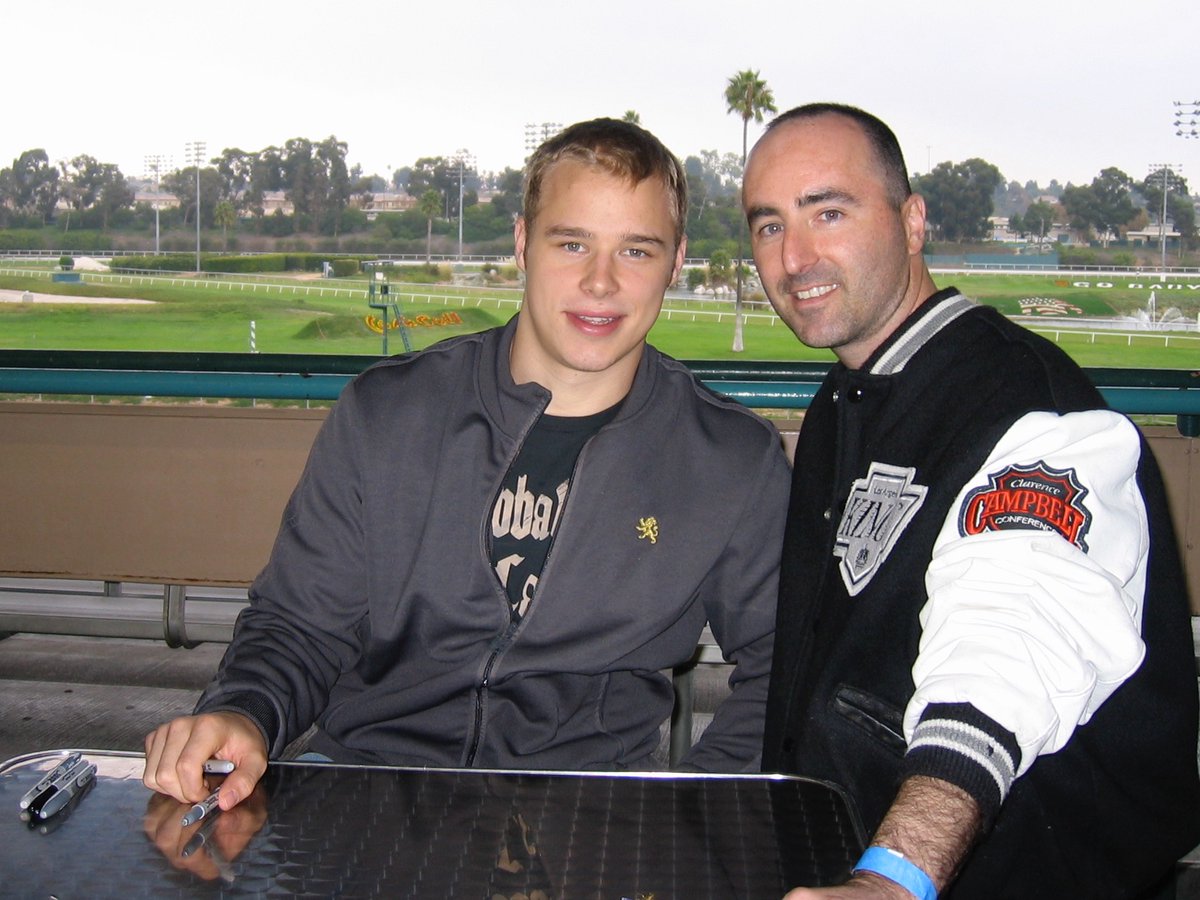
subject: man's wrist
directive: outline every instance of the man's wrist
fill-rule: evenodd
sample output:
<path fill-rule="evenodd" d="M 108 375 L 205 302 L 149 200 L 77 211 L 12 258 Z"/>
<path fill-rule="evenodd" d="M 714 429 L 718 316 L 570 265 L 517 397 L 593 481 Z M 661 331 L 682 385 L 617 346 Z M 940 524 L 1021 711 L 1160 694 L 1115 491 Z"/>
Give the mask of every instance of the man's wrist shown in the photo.
<path fill-rule="evenodd" d="M 269 756 L 278 736 L 279 720 L 274 708 L 266 697 L 253 692 L 246 691 L 228 695 L 205 709 L 197 708 L 194 714 L 229 712 L 241 715 L 257 729 L 264 742 L 266 752 Z"/>
<path fill-rule="evenodd" d="M 938 892 L 929 875 L 899 852 L 882 846 L 873 845 L 867 848 L 853 868 L 852 873 L 871 872 L 899 885 L 919 900 L 937 900 Z"/>
<path fill-rule="evenodd" d="M 1021 762 L 1021 752 L 1015 735 L 968 703 L 930 703 L 925 707 L 911 737 L 904 761 L 902 773 L 905 778 L 919 776 L 934 778 L 954 785 L 968 794 L 978 806 L 984 832 L 990 828 L 1012 786 Z"/>

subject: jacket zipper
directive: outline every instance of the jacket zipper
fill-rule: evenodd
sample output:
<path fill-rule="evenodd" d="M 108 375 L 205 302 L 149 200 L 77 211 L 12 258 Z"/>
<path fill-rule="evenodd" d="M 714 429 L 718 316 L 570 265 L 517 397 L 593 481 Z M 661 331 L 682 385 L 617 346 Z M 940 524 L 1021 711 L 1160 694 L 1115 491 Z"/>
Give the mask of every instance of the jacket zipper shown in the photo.
<path fill-rule="evenodd" d="M 489 655 L 481 677 L 474 690 L 475 696 L 473 726 L 469 737 L 470 745 L 463 767 L 472 767 L 480 745 L 482 731 L 484 698 L 490 682 L 490 676 L 499 656 L 511 641 L 519 623 L 511 619 L 511 610 L 508 624 L 502 632 L 493 637 L 489 645 Z M 494 507 L 505 477 L 518 457 L 528 435 L 548 404 L 548 398 L 539 408 L 519 438 L 514 452 L 508 460 L 494 491 L 492 502 L 485 513 L 481 524 L 484 560 L 494 578 L 495 574 L 491 559 L 491 539 L 488 529 Z M 509 610 L 508 599 L 503 588 L 497 581 L 496 586 L 505 609 Z"/>
<path fill-rule="evenodd" d="M 465 768 L 472 768 L 478 751 L 482 733 L 484 698 L 490 682 L 490 675 L 499 657 L 509 646 L 523 620 L 514 620 L 510 618 L 507 628 L 490 642 L 490 653 L 479 682 L 475 688 L 475 702 L 473 728 L 470 747 L 464 763 Z M 574 485 L 575 478 L 587 448 L 596 435 L 594 434 L 581 448 L 571 472 L 570 481 Z M 549 567 L 558 533 L 557 528 L 548 547 L 542 570 L 543 575 Z M 564 525 L 571 494 L 570 490 L 559 517 L 559 530 Z M 505 473 L 510 469 L 532 427 L 532 423 L 522 437 L 517 452 L 509 463 Z M 484 520 L 485 544 L 490 568 L 490 538 L 486 532 L 489 515 Z M 506 593 L 503 600 L 507 608 L 509 602 Z M 498 589 L 504 594 L 503 587 L 497 583 Z M 494 495 L 492 507 L 496 504 Z M 544 411 L 544 406 L 539 415 Z"/>
<path fill-rule="evenodd" d="M 490 653 L 481 678 L 475 689 L 475 705 L 474 724 L 470 748 L 465 761 L 465 767 L 472 767 L 479 747 L 482 729 L 484 695 L 489 685 L 491 672 L 499 656 L 511 641 L 520 622 L 511 619 L 505 631 L 495 637 L 490 644 Z"/>

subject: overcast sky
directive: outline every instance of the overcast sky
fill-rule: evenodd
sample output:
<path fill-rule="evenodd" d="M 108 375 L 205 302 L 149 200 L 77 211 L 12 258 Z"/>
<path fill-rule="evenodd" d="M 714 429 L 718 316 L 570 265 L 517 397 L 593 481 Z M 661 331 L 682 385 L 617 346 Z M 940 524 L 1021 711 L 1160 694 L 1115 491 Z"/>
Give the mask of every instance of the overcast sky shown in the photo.
<path fill-rule="evenodd" d="M 523 164 L 526 123 L 573 121 L 632 110 L 682 158 L 705 149 L 740 152 L 741 120 L 726 113 L 723 94 L 728 77 L 742 68 L 757 69 L 773 91 L 779 110 L 818 99 L 854 103 L 880 116 L 896 130 L 912 173 L 977 156 L 997 165 L 1007 180 L 1086 183 L 1110 164 L 1139 179 L 1156 163 L 1180 163 L 1193 189 L 1200 188 L 1200 141 L 1175 137 L 1172 101 L 1200 100 L 1200 5 L 1193 0 L 1146 0 L 1138 5 L 1101 0 L 942 0 L 813 2 L 766 0 L 595 0 L 591 2 L 354 0 L 317 4 L 278 0 L 220 0 L 199 4 L 119 0 L 102 3 L 62 0 L 50 7 L 25 1 L 6 4 L 2 17 L 6 95 L 0 124 L 0 168 L 30 148 L 44 148 L 54 162 L 85 152 L 140 177 L 148 155 L 163 154 L 184 167 L 188 141 L 206 141 L 208 158 L 231 146 L 251 152 L 298 136 L 318 141 L 332 134 L 349 145 L 348 162 L 385 177 L 420 157 L 470 150 L 483 170 Z"/>

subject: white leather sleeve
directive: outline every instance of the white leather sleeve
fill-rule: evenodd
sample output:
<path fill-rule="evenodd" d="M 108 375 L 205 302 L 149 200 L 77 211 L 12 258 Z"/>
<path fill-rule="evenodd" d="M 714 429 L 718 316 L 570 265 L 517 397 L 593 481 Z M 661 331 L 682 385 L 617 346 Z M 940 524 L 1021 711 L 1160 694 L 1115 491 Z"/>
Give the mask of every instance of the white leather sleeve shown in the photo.
<path fill-rule="evenodd" d="M 1140 634 L 1149 539 L 1145 507 L 1136 479 L 1141 445 L 1136 427 L 1117 412 L 1098 410 L 1066 414 L 1035 412 L 1020 418 L 996 445 L 979 472 L 962 489 L 936 541 L 926 580 L 928 599 L 920 615 L 923 632 L 913 674 L 916 689 L 905 715 L 905 733 L 910 742 L 923 709 L 930 703 L 968 703 L 1016 736 L 1021 752 L 1018 776 L 1041 754 L 1055 752 L 1141 664 L 1145 650 Z"/>

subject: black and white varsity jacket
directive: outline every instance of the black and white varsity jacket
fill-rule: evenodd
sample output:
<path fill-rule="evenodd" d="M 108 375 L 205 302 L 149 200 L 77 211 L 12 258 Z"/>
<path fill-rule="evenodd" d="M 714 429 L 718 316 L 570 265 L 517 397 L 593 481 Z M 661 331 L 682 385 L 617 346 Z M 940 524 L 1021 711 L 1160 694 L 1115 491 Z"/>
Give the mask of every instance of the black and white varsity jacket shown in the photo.
<path fill-rule="evenodd" d="M 955 897 L 1136 896 L 1200 840 L 1200 783 L 1197 778 L 1197 688 L 1183 576 L 1157 467 L 1137 428 L 1106 405 L 1083 371 L 1055 346 L 950 289 L 932 296 L 858 371 L 835 365 L 806 415 L 796 451 L 764 749 L 764 768 L 824 778 L 846 787 L 870 832 L 879 824 L 903 778 L 922 773 L 953 782 L 978 799 L 989 831 L 947 894 Z"/>

